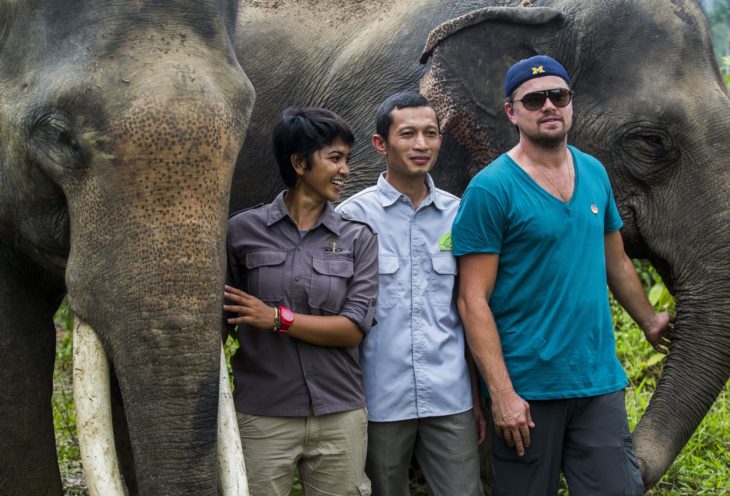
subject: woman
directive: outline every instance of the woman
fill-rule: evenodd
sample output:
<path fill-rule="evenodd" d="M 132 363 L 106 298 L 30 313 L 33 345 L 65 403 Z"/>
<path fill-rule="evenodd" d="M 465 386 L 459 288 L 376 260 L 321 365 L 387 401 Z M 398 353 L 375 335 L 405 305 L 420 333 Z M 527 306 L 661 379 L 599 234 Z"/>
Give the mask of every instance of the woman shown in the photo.
<path fill-rule="evenodd" d="M 346 123 L 334 113 L 321 108 L 287 108 L 273 132 L 273 146 L 282 179 L 287 187 L 272 203 L 238 213 L 229 220 L 227 282 L 224 309 L 234 315 L 227 319 L 229 326 L 238 324 L 239 347 L 232 360 L 235 382 L 234 398 L 249 479 L 254 496 L 289 495 L 296 468 L 299 472 L 304 494 L 370 495 L 370 484 L 364 472 L 367 437 L 367 417 L 357 348 L 373 322 L 378 282 L 377 236 L 366 224 L 336 214 L 329 203 L 338 199 L 349 174 L 349 156 L 354 137 Z"/>

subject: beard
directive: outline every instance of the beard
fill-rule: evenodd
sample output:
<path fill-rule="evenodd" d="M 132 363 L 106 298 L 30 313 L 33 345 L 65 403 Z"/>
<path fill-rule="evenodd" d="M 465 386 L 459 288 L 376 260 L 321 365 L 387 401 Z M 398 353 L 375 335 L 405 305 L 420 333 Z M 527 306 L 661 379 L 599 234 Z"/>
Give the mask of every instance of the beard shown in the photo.
<path fill-rule="evenodd" d="M 521 129 L 520 133 L 537 148 L 549 151 L 555 150 L 561 148 L 565 144 L 568 131 L 566 130 L 562 132 L 553 134 L 537 133 L 525 132 L 527 131 Z"/>
<path fill-rule="evenodd" d="M 564 133 L 560 136 L 544 136 L 544 135 L 533 138 L 531 140 L 537 148 L 540 148 L 546 150 L 553 150 L 561 148 L 565 142 L 565 138 L 568 133 Z"/>
<path fill-rule="evenodd" d="M 525 129 L 519 128 L 520 134 L 535 147 L 547 151 L 553 151 L 564 146 L 567 142 L 566 138 L 572 125 L 572 115 L 570 116 L 563 116 L 562 127 L 558 129 L 554 129 L 547 131 L 540 129 L 539 124 L 534 128 Z M 540 119 L 559 117 L 557 114 L 545 114 Z"/>

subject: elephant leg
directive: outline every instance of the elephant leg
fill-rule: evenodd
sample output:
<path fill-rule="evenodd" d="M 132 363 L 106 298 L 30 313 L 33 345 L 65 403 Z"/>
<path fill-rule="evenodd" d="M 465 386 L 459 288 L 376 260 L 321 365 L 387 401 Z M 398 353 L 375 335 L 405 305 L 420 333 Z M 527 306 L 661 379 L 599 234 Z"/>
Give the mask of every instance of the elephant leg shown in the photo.
<path fill-rule="evenodd" d="M 55 353 L 55 328 L 53 322 L 53 315 L 58 305 L 56 297 L 51 297 L 34 288 L 0 264 L 0 365 L 0 444 L 0 494 L 7 496 L 24 496 L 31 495 L 54 496 L 63 494 L 55 443 L 52 412 L 53 373 Z"/>

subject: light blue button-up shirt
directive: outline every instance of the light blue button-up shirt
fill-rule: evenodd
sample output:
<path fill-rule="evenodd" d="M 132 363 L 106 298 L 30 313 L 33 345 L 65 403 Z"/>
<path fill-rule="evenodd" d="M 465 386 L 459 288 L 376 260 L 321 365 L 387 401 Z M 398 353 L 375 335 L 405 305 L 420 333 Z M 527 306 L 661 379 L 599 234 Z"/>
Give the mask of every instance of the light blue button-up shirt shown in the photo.
<path fill-rule="evenodd" d="M 459 205 L 459 198 L 435 188 L 431 176 L 426 176 L 429 194 L 414 211 L 410 198 L 397 191 L 381 175 L 376 186 L 365 189 L 342 203 L 337 209 L 347 215 L 366 221 L 379 233 L 379 295 L 376 312 L 376 323 L 362 343 L 360 350 L 369 420 L 383 422 L 454 414 L 469 410 L 473 406 L 468 370 L 464 354 L 465 344 L 464 332 L 456 309 L 455 290 L 457 263 L 451 251 L 451 226 Z"/>

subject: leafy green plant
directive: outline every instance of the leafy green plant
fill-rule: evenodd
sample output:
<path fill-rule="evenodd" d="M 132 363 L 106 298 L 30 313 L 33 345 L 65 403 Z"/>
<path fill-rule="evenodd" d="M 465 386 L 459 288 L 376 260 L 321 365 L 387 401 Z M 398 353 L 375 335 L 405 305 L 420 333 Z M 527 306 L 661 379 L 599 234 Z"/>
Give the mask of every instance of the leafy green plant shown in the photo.
<path fill-rule="evenodd" d="M 717 58 L 718 62 L 718 66 L 720 70 L 721 75 L 723 78 L 729 90 L 730 90 L 730 56 L 720 56 Z"/>
<path fill-rule="evenodd" d="M 87 494 L 85 480 L 81 465 L 79 448 L 76 431 L 76 421 L 71 380 L 73 363 L 72 336 L 73 314 L 64 302 L 59 309 L 54 318 L 57 332 L 56 349 L 56 358 L 54 372 L 54 387 L 52 399 L 52 408 L 58 460 L 64 488 L 64 493 L 68 496 L 83 496 Z"/>

